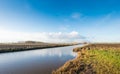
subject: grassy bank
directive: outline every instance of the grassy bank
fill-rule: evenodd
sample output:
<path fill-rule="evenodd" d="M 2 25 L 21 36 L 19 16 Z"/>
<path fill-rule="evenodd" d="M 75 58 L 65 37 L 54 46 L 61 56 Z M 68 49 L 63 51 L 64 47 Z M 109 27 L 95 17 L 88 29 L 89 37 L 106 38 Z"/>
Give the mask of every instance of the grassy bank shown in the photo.
<path fill-rule="evenodd" d="M 28 42 L 20 43 L 11 43 L 5 44 L 7 43 L 2 44 L 1 42 L 0 47 L 0 53 L 10 52 L 23 51 L 30 50 L 39 49 L 48 48 L 61 47 L 75 45 L 77 45 L 77 43 L 59 43 L 61 44 L 57 43 L 48 43 L 38 42 L 26 41 Z"/>
<path fill-rule="evenodd" d="M 53 74 L 120 74 L 120 44 L 90 44 L 92 45 L 87 45 L 83 47 L 79 47 L 74 49 L 73 51 L 78 53 L 78 56 L 74 59 L 67 62 L 61 67 L 55 71 L 53 71 Z"/>

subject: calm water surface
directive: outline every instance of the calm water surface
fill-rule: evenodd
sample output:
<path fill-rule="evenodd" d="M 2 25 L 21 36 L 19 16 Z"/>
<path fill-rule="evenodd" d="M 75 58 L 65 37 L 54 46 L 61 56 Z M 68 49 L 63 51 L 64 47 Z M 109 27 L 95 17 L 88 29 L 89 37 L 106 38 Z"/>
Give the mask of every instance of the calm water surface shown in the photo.
<path fill-rule="evenodd" d="M 72 52 L 73 48 L 80 46 L 83 46 L 81 45 L 77 45 L 73 46 L 61 47 L 56 48 L 40 49 L 36 50 L 24 51 L 18 52 L 8 53 L 4 53 L 0 54 L 0 74 L 51 74 L 52 71 L 60 67 L 61 66 L 67 61 L 74 58 L 76 55 L 76 53 Z"/>

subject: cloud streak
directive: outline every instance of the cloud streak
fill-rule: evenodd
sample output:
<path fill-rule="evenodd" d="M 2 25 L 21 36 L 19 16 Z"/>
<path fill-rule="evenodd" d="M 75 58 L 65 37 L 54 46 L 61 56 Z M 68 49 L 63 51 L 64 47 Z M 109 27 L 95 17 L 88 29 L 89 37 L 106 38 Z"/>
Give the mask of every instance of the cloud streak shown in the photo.
<path fill-rule="evenodd" d="M 20 32 L 10 31 L 4 30 L 0 30 L 0 41 L 3 42 L 13 42 L 22 41 L 31 40 L 36 41 L 51 42 L 67 42 L 65 43 L 70 42 L 80 42 L 85 40 L 87 38 L 85 37 L 80 35 L 78 32 L 74 31 L 68 33 L 58 32 L 51 32 L 47 33 L 49 32 L 34 33 L 30 33 Z"/>

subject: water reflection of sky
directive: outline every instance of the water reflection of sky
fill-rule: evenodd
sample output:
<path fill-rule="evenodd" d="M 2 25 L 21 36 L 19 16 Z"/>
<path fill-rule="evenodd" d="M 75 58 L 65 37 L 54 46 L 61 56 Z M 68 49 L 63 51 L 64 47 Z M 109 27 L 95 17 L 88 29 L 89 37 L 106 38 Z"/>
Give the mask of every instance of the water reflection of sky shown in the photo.
<path fill-rule="evenodd" d="M 39 51 L 33 51 L 32 53 L 36 55 L 45 56 L 57 56 L 62 57 L 60 56 L 66 55 L 75 56 L 75 53 L 73 52 L 69 49 L 71 47 L 63 47 L 63 49 L 59 48 L 49 49 L 50 50 L 46 49 L 42 51 L 37 52 Z"/>
<path fill-rule="evenodd" d="M 13 60 L 25 59 L 30 57 L 41 56 L 39 57 L 53 56 L 59 56 L 60 57 L 64 55 L 74 56 L 77 54 L 73 52 L 72 53 L 72 48 L 75 46 L 68 46 L 70 47 L 66 47 L 54 48 L 45 49 L 41 50 L 42 49 L 38 50 L 24 51 L 20 52 L 16 52 L 10 53 L 0 54 L 0 64 L 3 60 L 4 62 L 7 61 L 5 62 Z"/>
<path fill-rule="evenodd" d="M 41 72 L 43 68 L 42 68 L 43 65 L 47 65 L 44 68 L 45 69 L 49 67 L 46 67 L 50 65 L 54 66 L 49 68 L 49 69 L 53 69 L 66 62 L 66 61 L 71 59 L 75 57 L 76 53 L 72 52 L 72 49 L 77 46 L 69 46 L 67 47 L 52 48 L 46 49 L 35 50 L 25 51 L 18 52 L 8 53 L 0 54 L 0 72 L 5 73 L 3 74 L 8 74 L 5 72 L 14 71 L 12 72 L 16 71 L 16 73 L 23 69 L 25 70 L 26 69 L 30 69 L 31 67 L 36 69 L 37 68 L 41 69 Z M 13 74 L 15 74 L 14 72 Z"/>

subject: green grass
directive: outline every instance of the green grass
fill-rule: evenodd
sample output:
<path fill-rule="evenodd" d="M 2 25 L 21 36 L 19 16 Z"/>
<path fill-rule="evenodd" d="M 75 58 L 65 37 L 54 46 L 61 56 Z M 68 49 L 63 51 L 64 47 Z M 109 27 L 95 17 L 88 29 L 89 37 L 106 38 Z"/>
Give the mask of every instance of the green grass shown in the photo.
<path fill-rule="evenodd" d="M 97 50 L 88 50 L 88 53 L 91 55 L 95 55 L 95 56 L 88 59 L 87 60 L 87 61 L 91 61 L 94 65 L 94 68 L 97 74 L 120 74 L 120 50 L 114 50 L 110 49 L 104 50 L 99 50 L 95 49 Z"/>

